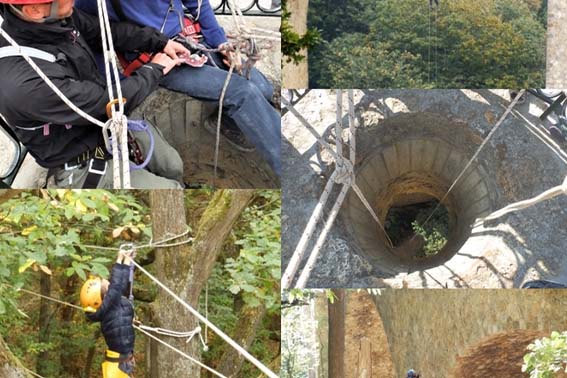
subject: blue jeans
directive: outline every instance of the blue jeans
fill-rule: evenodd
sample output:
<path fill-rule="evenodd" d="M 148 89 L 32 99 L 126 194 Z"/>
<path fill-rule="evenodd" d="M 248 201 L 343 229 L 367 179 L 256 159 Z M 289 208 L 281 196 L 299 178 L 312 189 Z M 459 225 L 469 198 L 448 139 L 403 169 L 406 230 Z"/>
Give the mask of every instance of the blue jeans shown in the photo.
<path fill-rule="evenodd" d="M 223 113 L 233 120 L 246 137 L 256 148 L 272 168 L 279 178 L 281 174 L 281 117 L 269 102 L 273 95 L 273 87 L 269 82 L 257 69 L 252 68 L 250 81 L 234 72 L 232 76 L 223 100 Z M 219 101 L 220 97 L 227 75 L 226 66 L 220 62 L 216 63 L 223 69 L 207 64 L 199 68 L 183 65 L 175 68 L 163 77 L 160 84 L 164 87 L 171 90 L 184 93 L 192 97 L 207 101 Z"/>

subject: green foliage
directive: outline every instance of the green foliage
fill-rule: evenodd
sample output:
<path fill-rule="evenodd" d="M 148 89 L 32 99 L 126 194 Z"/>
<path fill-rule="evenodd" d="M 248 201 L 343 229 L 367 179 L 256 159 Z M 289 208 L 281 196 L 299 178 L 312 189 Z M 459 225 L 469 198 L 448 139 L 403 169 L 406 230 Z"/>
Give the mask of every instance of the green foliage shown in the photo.
<path fill-rule="evenodd" d="M 325 88 L 345 87 L 352 88 L 401 88 L 405 87 L 420 88 L 509 88 L 538 87 L 544 85 L 545 63 L 545 3 L 540 0 L 481 0 L 477 1 L 461 0 L 442 2 L 438 10 L 430 10 L 428 0 L 356 0 L 311 0 L 309 7 L 309 27 L 321 28 L 324 41 L 310 52 L 309 63 L 310 87 Z"/>
<path fill-rule="evenodd" d="M 567 332 L 552 332 L 550 339 L 545 337 L 536 341 L 528 346 L 529 352 L 524 357 L 524 363 L 522 367 L 522 372 L 528 372 L 531 378 L 552 378 L 556 376 L 555 373 L 562 370 L 567 372 Z"/>
<path fill-rule="evenodd" d="M 92 336 L 99 325 L 86 322 L 82 313 L 49 302 L 48 342 L 38 342 L 37 326 L 39 322 L 38 299 L 16 291 L 21 287 L 38 292 L 39 277 L 42 271 L 51 276 L 51 292 L 53 297 L 74 303 L 78 303 L 78 286 L 90 273 L 108 277 L 108 268 L 116 256 L 116 252 L 86 247 L 90 245 L 116 247 L 122 243 L 132 241 L 143 244 L 151 235 L 149 208 L 143 204 L 145 196 L 143 192 L 123 191 L 103 191 L 43 190 L 32 192 L 24 192 L 18 197 L 0 204 L 0 314 L 0 332 L 16 355 L 31 369 L 44 351 L 50 354 L 42 369 L 45 376 L 67 378 L 80 376 L 77 372 L 83 370 L 87 348 L 97 345 L 90 377 L 100 376 L 98 367 L 102 358 L 100 351 L 104 350 L 104 341 L 100 336 L 96 343 Z M 226 259 L 218 261 L 210 278 L 208 303 L 209 319 L 229 334 L 233 334 L 238 320 L 239 310 L 242 306 L 266 306 L 272 319 L 279 316 L 280 240 L 280 219 L 281 197 L 279 191 L 258 191 L 255 200 L 242 215 L 226 245 L 227 251 Z M 272 360 L 279 344 L 279 320 L 276 328 L 265 319 L 252 346 L 255 355 L 266 361 Z M 195 225 L 215 193 L 209 190 L 188 191 L 185 198 L 190 223 Z M 217 361 L 223 350 L 209 331 L 212 341 L 211 350 L 204 355 L 205 359 Z M 258 373 L 255 368 L 238 376 L 255 378 Z M 76 371 L 64 371 L 62 359 L 75 367 Z M 135 349 L 142 351 L 145 338 L 139 337 Z M 137 370 L 140 376 L 144 376 L 143 360 Z M 149 285 L 145 279 L 136 279 L 137 285 Z M 143 314 L 144 305 L 140 303 L 137 308 L 138 315 Z M 205 296 L 201 294 L 201 311 L 205 306 Z M 145 251 L 138 251 L 138 257 L 144 258 Z"/>
<path fill-rule="evenodd" d="M 227 289 L 234 295 L 240 294 L 246 305 L 253 307 L 264 305 L 269 311 L 278 310 L 280 301 L 279 288 L 281 273 L 281 194 L 276 191 L 266 191 L 259 194 L 262 198 L 256 205 L 250 206 L 244 211 L 242 217 L 247 226 L 237 237 L 236 245 L 240 246 L 239 256 L 235 258 L 230 257 L 225 260 L 224 268 L 230 277 L 230 285 Z"/>
<path fill-rule="evenodd" d="M 443 248 L 447 241 L 447 222 L 433 224 L 429 223 L 425 225 L 427 227 L 424 227 L 415 220 L 412 224 L 415 234 L 422 236 L 425 241 L 422 251 L 425 257 L 432 256 L 440 252 L 442 248 Z"/>
<path fill-rule="evenodd" d="M 109 272 L 106 266 L 113 260 L 114 253 L 109 257 L 109 252 L 85 248 L 84 244 L 111 245 L 116 241 L 132 238 L 137 235 L 141 237 L 142 231 L 150 229 L 145 223 L 145 211 L 131 195 L 119 192 L 112 193 L 98 190 L 89 191 L 53 190 L 45 190 L 36 195 L 31 192 L 22 192 L 21 196 L 0 204 L 0 290 L 3 294 L 0 298 L 0 313 L 4 312 L 7 306 L 16 307 L 12 300 L 16 295 L 13 290 L 24 286 L 39 270 L 50 275 L 61 271 L 68 277 L 78 276 L 82 281 L 91 273 L 107 277 Z"/>
<path fill-rule="evenodd" d="M 279 321 L 275 330 L 270 322 L 271 318 L 280 316 L 281 243 L 281 223 L 281 195 L 279 191 L 258 191 L 255 199 L 242 214 L 231 238 L 225 247 L 223 258 L 216 264 L 208 281 L 208 318 L 229 335 L 234 334 L 240 308 L 244 306 L 251 307 L 264 306 L 269 314 L 258 331 L 250 350 L 252 354 L 261 360 L 268 361 L 274 358 L 274 340 L 279 340 Z M 209 332 L 212 342 L 211 349 L 203 354 L 204 361 L 213 366 L 222 356 L 222 342 Z M 238 377 L 254 378 L 258 376 L 258 370 L 245 363 Z M 200 312 L 205 313 L 205 294 L 200 296 Z"/>
<path fill-rule="evenodd" d="M 304 35 L 300 35 L 294 31 L 292 27 L 289 23 L 289 20 L 291 15 L 286 6 L 286 0 L 283 0 L 282 9 L 282 18 L 280 30 L 282 34 L 282 52 L 288 62 L 292 61 L 296 64 L 303 60 L 305 58 L 301 53 L 301 49 L 309 49 L 321 42 L 320 34 L 317 29 L 310 28 Z"/>
<path fill-rule="evenodd" d="M 82 313 L 72 313 L 66 316 L 79 321 L 63 321 L 58 315 L 64 312 L 63 307 L 50 303 L 48 325 L 45 331 L 48 335 L 48 342 L 39 342 L 36 327 L 39 321 L 36 298 L 18 292 L 19 287 L 37 291 L 37 282 L 41 273 L 51 276 L 52 296 L 71 302 L 77 302 L 76 286 L 91 273 L 108 277 L 108 265 L 115 259 L 115 252 L 86 248 L 85 245 L 114 246 L 121 242 L 148 237 L 152 230 L 148 225 L 147 209 L 139 203 L 135 192 L 91 190 L 40 190 L 22 192 L 19 196 L 0 204 L 0 314 L 0 332 L 9 344 L 12 351 L 30 368 L 34 368 L 34 361 L 45 353 L 54 358 L 40 362 L 44 376 L 67 378 L 76 375 L 72 372 L 64 372 L 57 354 L 64 354 L 68 364 L 80 365 L 84 360 L 86 350 L 92 343 L 93 330 L 99 326 L 84 322 Z"/>

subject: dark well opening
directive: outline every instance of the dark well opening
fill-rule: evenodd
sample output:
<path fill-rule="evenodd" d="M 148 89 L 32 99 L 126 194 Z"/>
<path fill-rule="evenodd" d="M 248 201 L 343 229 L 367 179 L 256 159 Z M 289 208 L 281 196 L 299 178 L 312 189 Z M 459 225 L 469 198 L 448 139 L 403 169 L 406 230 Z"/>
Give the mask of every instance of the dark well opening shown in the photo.
<path fill-rule="evenodd" d="M 439 204 L 438 199 L 427 199 L 429 200 L 406 204 L 399 206 L 393 206 L 388 210 L 384 224 L 386 233 L 387 233 L 394 247 L 394 253 L 402 257 L 413 258 L 427 258 L 438 254 L 446 244 L 449 236 L 449 213 L 446 207 Z"/>

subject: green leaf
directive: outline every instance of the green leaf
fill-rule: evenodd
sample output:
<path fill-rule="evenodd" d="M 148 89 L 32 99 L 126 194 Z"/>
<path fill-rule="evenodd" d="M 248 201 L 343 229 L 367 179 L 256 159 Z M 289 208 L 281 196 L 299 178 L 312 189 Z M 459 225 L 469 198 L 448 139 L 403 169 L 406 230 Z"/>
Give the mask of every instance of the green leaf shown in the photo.
<path fill-rule="evenodd" d="M 27 259 L 25 263 L 19 267 L 18 271 L 20 274 L 24 272 L 33 265 L 36 261 L 32 259 Z"/>
<path fill-rule="evenodd" d="M 91 264 L 91 268 L 90 270 L 97 275 L 103 277 L 107 277 L 111 274 L 110 273 L 106 266 L 101 264 L 96 263 L 92 263 L 94 264 Z"/>
<path fill-rule="evenodd" d="M 235 295 L 239 293 L 240 291 L 240 287 L 237 285 L 231 285 L 228 289 L 231 293 Z"/>

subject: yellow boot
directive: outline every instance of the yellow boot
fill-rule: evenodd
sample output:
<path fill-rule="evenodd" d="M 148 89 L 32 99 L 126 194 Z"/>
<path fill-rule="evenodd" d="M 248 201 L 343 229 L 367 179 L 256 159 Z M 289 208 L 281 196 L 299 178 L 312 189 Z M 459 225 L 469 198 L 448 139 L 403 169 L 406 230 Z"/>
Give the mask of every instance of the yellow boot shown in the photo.
<path fill-rule="evenodd" d="M 105 357 L 105 362 L 102 363 L 103 378 L 129 378 L 129 375 L 125 373 L 119 369 L 119 363 L 120 353 L 114 352 L 107 349 Z"/>

